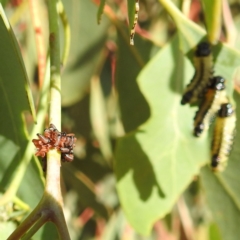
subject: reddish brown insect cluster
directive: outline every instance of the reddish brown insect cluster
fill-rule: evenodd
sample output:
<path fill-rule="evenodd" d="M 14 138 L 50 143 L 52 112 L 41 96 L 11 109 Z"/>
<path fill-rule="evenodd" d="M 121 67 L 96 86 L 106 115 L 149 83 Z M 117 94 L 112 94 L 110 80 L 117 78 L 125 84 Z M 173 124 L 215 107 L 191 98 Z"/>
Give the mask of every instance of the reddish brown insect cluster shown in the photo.
<path fill-rule="evenodd" d="M 41 156 L 39 157 L 45 158 L 47 153 L 50 149 L 56 149 L 61 152 L 61 157 L 62 161 L 72 162 L 74 158 L 73 152 L 73 148 L 75 147 L 76 138 L 74 134 L 70 133 L 71 134 L 67 134 L 64 132 L 59 132 L 53 124 L 50 124 L 50 127 L 44 130 L 44 135 L 38 134 L 37 135 L 39 139 L 33 139 L 32 141 L 36 147 L 38 151 L 34 154 L 37 156 Z"/>

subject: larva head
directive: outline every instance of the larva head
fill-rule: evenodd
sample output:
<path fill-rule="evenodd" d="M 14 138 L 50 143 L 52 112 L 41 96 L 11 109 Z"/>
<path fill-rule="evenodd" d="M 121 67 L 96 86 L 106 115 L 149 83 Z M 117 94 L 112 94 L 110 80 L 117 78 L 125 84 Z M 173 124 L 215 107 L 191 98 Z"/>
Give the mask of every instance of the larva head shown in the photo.
<path fill-rule="evenodd" d="M 231 116 L 234 112 L 232 105 L 229 103 L 223 103 L 225 104 L 221 104 L 221 107 L 219 111 L 218 112 L 218 116 L 222 118 L 223 118 Z"/>
<path fill-rule="evenodd" d="M 49 127 L 49 128 L 51 131 L 56 130 L 57 130 L 54 124 L 51 123 Z"/>
<path fill-rule="evenodd" d="M 195 54 L 195 56 L 200 57 L 206 57 L 210 55 L 211 53 L 211 45 L 207 42 L 202 42 L 198 44 L 197 47 Z"/>
<path fill-rule="evenodd" d="M 211 162 L 211 166 L 213 170 L 216 170 L 220 162 L 220 159 L 218 155 L 213 155 L 212 158 Z"/>
<path fill-rule="evenodd" d="M 51 136 L 51 131 L 49 129 L 45 129 L 44 132 L 44 137 L 50 138 Z"/>
<path fill-rule="evenodd" d="M 220 76 L 215 76 L 217 77 L 214 77 L 211 79 L 210 80 L 209 88 L 218 90 L 219 91 L 224 90 L 225 88 L 225 80 L 224 78 Z"/>
<path fill-rule="evenodd" d="M 200 124 L 196 126 L 195 125 L 194 132 L 194 136 L 196 137 L 200 137 L 200 136 L 202 133 L 204 129 L 204 124 L 202 123 Z"/>
<path fill-rule="evenodd" d="M 190 101 L 193 95 L 193 92 L 191 91 L 189 91 L 185 93 L 182 98 L 181 103 L 183 105 L 184 105 Z"/>

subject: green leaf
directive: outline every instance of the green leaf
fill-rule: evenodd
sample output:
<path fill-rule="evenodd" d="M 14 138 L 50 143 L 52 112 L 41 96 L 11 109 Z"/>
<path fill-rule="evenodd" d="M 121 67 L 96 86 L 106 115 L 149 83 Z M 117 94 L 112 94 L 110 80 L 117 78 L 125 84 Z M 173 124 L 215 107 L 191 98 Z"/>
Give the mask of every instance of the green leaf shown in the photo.
<path fill-rule="evenodd" d="M 90 84 L 90 80 L 99 64 L 102 60 L 102 50 L 104 46 L 107 34 L 106 33 L 110 22 L 104 17 L 100 26 L 96 22 L 96 5 L 90 1 L 80 0 L 81 1 L 63 0 L 64 7 L 69 20 L 72 35 L 70 53 L 66 67 L 63 72 L 62 81 L 62 106 L 69 106 L 81 100 L 89 88 Z"/>
<path fill-rule="evenodd" d="M 212 212 L 214 220 L 215 220 L 219 227 L 220 232 L 222 236 L 222 239 L 228 239 L 235 240 L 239 239 L 240 230 L 239 227 L 240 218 L 239 199 L 236 203 L 236 199 L 231 195 L 235 193 L 231 191 L 229 193 L 229 188 L 225 186 L 224 182 L 219 181 L 219 178 L 212 173 L 209 168 L 204 168 L 201 173 L 201 177 L 208 204 Z"/>
<path fill-rule="evenodd" d="M 101 87 L 100 78 L 98 77 L 94 77 L 91 81 L 91 85 L 90 104 L 90 115 L 92 126 L 95 136 L 97 139 L 99 143 L 101 151 L 106 161 L 110 164 L 110 162 L 112 158 L 112 152 L 109 131 L 109 127 L 108 123 L 106 107 L 102 89 Z"/>
<path fill-rule="evenodd" d="M 0 40 L 1 44 L 0 53 L 0 100 L 1 104 L 0 113 L 0 124 L 1 122 L 0 135 L 7 141 L 14 143 L 19 150 L 13 159 L 6 162 L 4 158 L 0 158 L 1 165 L 0 176 L 3 185 L 10 181 L 11 174 L 18 164 L 24 153 L 28 141 L 25 126 L 23 120 L 23 112 L 29 109 L 29 100 L 32 99 L 29 88 L 25 69 L 15 37 L 0 4 Z M 33 115 L 36 115 L 33 106 L 31 108 Z M 27 95 L 26 97 L 26 89 L 28 88 Z M 14 147 L 11 154 L 15 151 Z M 8 152 L 4 153 L 8 155 Z"/>
<path fill-rule="evenodd" d="M 219 230 L 218 226 L 214 223 L 211 223 L 209 227 L 209 239 L 212 240 L 210 239 L 218 240 L 222 240 Z"/>
<path fill-rule="evenodd" d="M 1 6 L 5 6 L 8 2 L 10 0 L 0 0 L 0 3 L 3 5 Z"/>
<path fill-rule="evenodd" d="M 4 160 L 5 162 L 10 163 L 19 150 L 19 146 L 17 146 L 14 142 L 10 140 L 5 138 L 5 137 L 0 135 L 0 150 L 1 148 L 0 155 L 0 160 Z"/>
<path fill-rule="evenodd" d="M 129 221 L 134 228 L 139 232 L 143 234 L 149 234 L 154 223 L 160 218 L 170 211 L 173 205 L 182 191 L 187 187 L 193 177 L 198 171 L 200 166 L 205 164 L 209 154 L 209 144 L 206 138 L 197 139 L 192 136 L 192 121 L 194 114 L 194 109 L 180 105 L 181 94 L 183 83 L 183 79 L 191 79 L 193 73 L 191 66 L 178 49 L 178 39 L 174 37 L 174 40 L 157 54 L 147 65 L 138 77 L 138 81 L 141 89 L 150 107 L 151 113 L 150 119 L 136 131 L 129 134 L 119 140 L 116 151 L 116 162 L 115 169 L 118 181 L 117 188 L 122 206 Z"/>
<path fill-rule="evenodd" d="M 134 130 L 141 124 L 147 120 L 150 114 L 149 107 L 143 95 L 140 91 L 139 87 L 136 81 L 137 76 L 146 62 L 149 60 L 152 47 L 152 44 L 147 41 L 145 41 L 136 36 L 134 46 L 130 46 L 126 40 L 121 34 L 121 32 L 118 32 L 118 58 L 116 69 L 116 80 L 117 88 L 119 95 L 119 101 L 122 119 L 125 131 L 128 132 Z"/>
<path fill-rule="evenodd" d="M 0 225 L 0 230 L 1 238 L 3 239 L 7 239 L 9 236 L 13 231 L 16 228 L 17 224 L 13 222 L 8 221 L 10 222 L 2 222 L 1 220 Z"/>
<path fill-rule="evenodd" d="M 228 161 L 228 165 L 226 169 L 223 173 L 214 174 L 208 169 L 204 168 L 201 172 L 201 178 L 202 182 L 209 206 L 213 214 L 214 219 L 218 225 L 223 239 L 232 239 L 230 240 L 238 239 L 240 232 L 239 226 L 240 218 L 240 194 L 239 190 L 240 172 L 240 161 L 239 156 L 240 152 L 239 148 L 240 140 L 240 126 L 238 121 L 240 118 L 240 96 L 237 94 L 235 94 L 235 99 L 237 106 L 236 112 L 237 116 L 236 134 L 232 151 L 230 157 Z"/>
<path fill-rule="evenodd" d="M 5 94 L 19 94 L 21 97 L 21 101 L 23 106 L 23 110 L 30 110 L 34 120 L 36 121 L 36 114 L 35 110 L 32 96 L 28 79 L 26 71 L 20 51 L 16 38 L 10 25 L 5 14 L 1 4 L 0 5 L 0 27 L 1 37 L 0 39 L 1 43 L 0 54 L 1 58 L 0 71 L 0 75 L 5 86 Z M 17 85 L 13 86 L 13 81 Z M 27 97 L 25 96 L 27 92 Z M 24 91 L 21 90 L 24 89 Z"/>
<path fill-rule="evenodd" d="M 97 19 L 98 24 L 100 24 L 101 19 L 103 12 L 106 0 L 101 0 L 100 3 L 99 8 L 98 6 Z"/>
<path fill-rule="evenodd" d="M 179 31 L 179 37 L 181 44 L 175 40 L 172 44 L 159 53 L 156 57 L 149 62 L 147 66 L 141 73 L 138 79 L 139 84 L 145 98 L 150 106 L 151 115 L 149 120 L 136 131 L 121 139 L 118 143 L 116 153 L 116 172 L 118 180 L 117 186 L 121 202 L 128 219 L 135 229 L 144 234 L 149 233 L 155 221 L 170 211 L 175 201 L 190 181 L 194 174 L 198 172 L 200 165 L 206 163 L 210 157 L 209 151 L 210 145 L 206 138 L 194 139 L 191 135 L 193 114 L 194 109 L 179 107 L 180 95 L 183 91 L 182 86 L 189 82 L 193 75 L 192 68 L 181 57 L 177 44 L 179 44 L 181 49 L 185 53 L 191 52 L 198 42 L 204 38 L 204 31 L 198 26 L 183 16 L 174 5 L 168 9 L 175 21 Z M 227 79 L 227 90 L 231 98 L 233 88 L 232 81 L 234 69 L 240 64 L 239 59 L 239 52 L 232 49 L 222 44 L 213 47 L 213 52 L 215 64 L 214 69 L 216 75 L 221 75 Z M 133 97 L 131 101 L 125 101 L 125 109 L 128 104 L 133 105 L 137 103 Z M 122 98 L 126 97 L 126 92 L 122 91 Z M 191 145 L 191 149 L 186 150 L 188 145 Z M 183 78 L 187 82 L 183 85 Z M 125 82 L 129 82 L 128 77 Z M 122 113 L 123 119 L 124 124 L 124 116 Z M 121 92 L 119 97 L 121 100 Z"/>

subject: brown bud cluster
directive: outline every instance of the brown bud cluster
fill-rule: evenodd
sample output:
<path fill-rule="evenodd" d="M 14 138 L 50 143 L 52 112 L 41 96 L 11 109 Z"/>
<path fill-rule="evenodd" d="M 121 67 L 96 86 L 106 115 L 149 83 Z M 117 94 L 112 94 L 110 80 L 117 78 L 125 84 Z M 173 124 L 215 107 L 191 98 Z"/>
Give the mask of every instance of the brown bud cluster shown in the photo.
<path fill-rule="evenodd" d="M 52 125 L 51 123 L 49 128 L 45 129 L 43 135 L 37 133 L 38 139 L 33 139 L 32 141 L 36 147 L 38 151 L 34 154 L 37 156 L 41 156 L 39 157 L 45 158 L 47 153 L 50 149 L 56 149 L 61 152 L 61 157 L 62 161 L 72 162 L 74 158 L 73 152 L 73 148 L 75 147 L 76 138 L 74 134 L 70 133 L 71 134 L 67 134 L 64 132 L 59 132 L 53 124 Z"/>

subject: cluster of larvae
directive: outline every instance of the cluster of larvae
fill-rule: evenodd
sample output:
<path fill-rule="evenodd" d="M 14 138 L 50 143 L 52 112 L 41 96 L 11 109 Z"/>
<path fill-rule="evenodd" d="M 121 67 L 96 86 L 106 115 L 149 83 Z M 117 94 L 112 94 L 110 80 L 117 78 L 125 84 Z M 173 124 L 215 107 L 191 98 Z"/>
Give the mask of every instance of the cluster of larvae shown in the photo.
<path fill-rule="evenodd" d="M 197 104 L 199 108 L 194 118 L 194 130 L 193 132 L 194 136 L 199 137 L 204 133 L 215 120 L 214 131 L 211 150 L 211 166 L 213 171 L 220 171 L 224 169 L 230 152 L 232 147 L 235 130 L 236 118 L 235 111 L 227 96 L 225 82 L 225 80 L 222 76 L 213 76 L 213 60 L 210 43 L 202 42 L 197 47 L 195 52 L 194 61 L 195 73 L 191 81 L 187 86 L 182 98 L 181 103 L 183 105 L 187 103 L 192 104 Z"/>
<path fill-rule="evenodd" d="M 73 152 L 73 148 L 75 147 L 76 138 L 74 134 L 73 133 L 67 134 L 64 132 L 59 132 L 53 124 L 50 124 L 49 128 L 45 129 L 43 135 L 39 134 L 40 133 L 37 134 L 38 138 L 39 139 L 33 139 L 32 141 L 36 147 L 37 151 L 36 151 L 35 155 L 38 156 L 42 157 L 43 159 L 47 157 L 46 156 L 47 152 L 51 149 L 56 149 L 61 152 L 61 157 L 62 161 L 72 162 L 74 158 Z"/>

